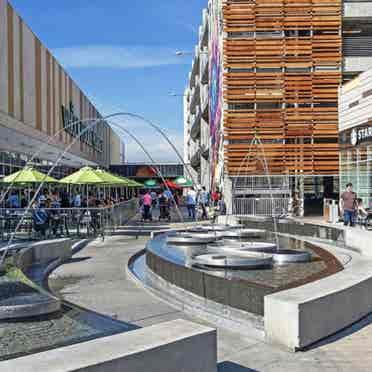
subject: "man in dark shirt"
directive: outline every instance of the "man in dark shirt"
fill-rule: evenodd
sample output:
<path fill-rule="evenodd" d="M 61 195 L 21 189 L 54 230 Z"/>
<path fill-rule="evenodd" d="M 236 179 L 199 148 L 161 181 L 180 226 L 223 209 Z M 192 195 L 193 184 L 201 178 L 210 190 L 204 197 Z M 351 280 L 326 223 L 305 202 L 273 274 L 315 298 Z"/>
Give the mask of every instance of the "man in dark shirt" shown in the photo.
<path fill-rule="evenodd" d="M 346 191 L 342 193 L 340 200 L 340 211 L 342 215 L 343 213 L 344 225 L 346 226 L 351 225 L 349 226 L 354 226 L 354 223 L 357 206 L 357 195 L 356 193 L 352 191 L 353 186 L 350 182 L 346 186 Z"/>

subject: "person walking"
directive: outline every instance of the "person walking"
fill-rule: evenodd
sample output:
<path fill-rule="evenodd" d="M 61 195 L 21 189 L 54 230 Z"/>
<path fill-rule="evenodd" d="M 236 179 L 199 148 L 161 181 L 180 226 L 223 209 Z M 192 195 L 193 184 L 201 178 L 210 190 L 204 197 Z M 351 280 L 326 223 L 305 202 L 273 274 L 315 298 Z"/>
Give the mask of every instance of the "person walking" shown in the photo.
<path fill-rule="evenodd" d="M 343 216 L 344 221 L 344 225 L 346 226 L 351 225 L 349 226 L 353 227 L 355 223 L 355 217 L 357 209 L 357 194 L 353 191 L 353 187 L 352 183 L 348 183 L 346 186 L 346 190 L 342 194 L 340 200 L 340 211 Z"/>
<path fill-rule="evenodd" d="M 144 221 L 149 220 L 151 221 L 152 219 L 151 213 L 152 199 L 151 195 L 149 191 L 147 191 L 143 198 L 144 217 Z"/>
<path fill-rule="evenodd" d="M 195 210 L 197 197 L 197 194 L 194 188 L 190 188 L 186 196 L 186 203 L 188 211 L 189 218 L 190 218 L 193 220 L 197 219 L 196 218 L 196 214 Z"/>
<path fill-rule="evenodd" d="M 201 207 L 202 211 L 202 219 L 207 220 L 208 218 L 207 208 L 209 204 L 209 193 L 207 192 L 205 187 L 203 185 L 202 190 L 200 193 L 199 199 L 199 203 Z"/>
<path fill-rule="evenodd" d="M 156 208 L 158 199 L 158 197 L 157 193 L 153 190 L 150 195 L 151 195 L 152 201 L 152 207 L 153 209 Z"/>

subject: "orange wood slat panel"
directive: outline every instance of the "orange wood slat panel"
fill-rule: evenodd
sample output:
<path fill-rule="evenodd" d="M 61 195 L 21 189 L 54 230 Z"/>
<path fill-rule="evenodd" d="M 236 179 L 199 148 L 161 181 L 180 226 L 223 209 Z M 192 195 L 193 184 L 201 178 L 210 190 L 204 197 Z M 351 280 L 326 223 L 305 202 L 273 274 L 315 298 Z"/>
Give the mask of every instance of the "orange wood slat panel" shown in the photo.
<path fill-rule="evenodd" d="M 223 6 L 224 30 L 226 36 L 224 40 L 224 97 L 227 107 L 224 112 L 224 135 L 228 143 L 225 147 L 226 168 L 229 174 L 235 174 L 244 167 L 243 173 L 253 174 L 262 173 L 262 151 L 264 151 L 271 172 L 291 174 L 300 171 L 306 174 L 338 173 L 338 127 L 337 102 L 338 88 L 341 81 L 341 19 L 342 15 L 341 0 L 241 0 L 237 1 L 225 0 Z M 250 142 L 256 135 L 263 143 L 262 147 L 250 146 Z M 251 155 L 250 160 L 242 168 L 241 164 L 249 151 Z"/>

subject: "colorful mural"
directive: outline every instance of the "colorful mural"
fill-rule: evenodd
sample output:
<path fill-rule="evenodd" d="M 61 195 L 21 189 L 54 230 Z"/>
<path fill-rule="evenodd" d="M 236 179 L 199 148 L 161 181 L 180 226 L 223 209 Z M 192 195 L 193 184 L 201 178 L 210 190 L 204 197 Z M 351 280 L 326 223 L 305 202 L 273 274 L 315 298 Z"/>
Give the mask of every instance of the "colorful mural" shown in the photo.
<path fill-rule="evenodd" d="M 221 128 L 222 106 L 222 52 L 220 46 L 222 31 L 220 28 L 220 4 L 221 0 L 214 0 L 211 2 L 210 15 L 210 50 L 209 73 L 210 88 L 209 89 L 210 103 L 209 114 L 211 145 L 211 155 L 210 159 L 211 165 L 211 189 L 214 190 L 216 185 L 216 176 L 218 164 L 218 160 L 221 143 Z"/>

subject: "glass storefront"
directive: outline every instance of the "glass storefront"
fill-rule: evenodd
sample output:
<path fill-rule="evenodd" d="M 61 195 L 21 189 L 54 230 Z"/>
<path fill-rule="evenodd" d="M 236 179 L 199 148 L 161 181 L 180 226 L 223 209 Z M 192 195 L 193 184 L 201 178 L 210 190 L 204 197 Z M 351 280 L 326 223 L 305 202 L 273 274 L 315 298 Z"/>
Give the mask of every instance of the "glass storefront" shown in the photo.
<path fill-rule="evenodd" d="M 23 168 L 26 164 L 30 157 L 26 156 L 26 155 L 13 152 L 4 151 L 0 151 L 0 178 L 8 175 L 18 171 Z M 55 179 L 60 179 L 74 172 L 76 169 L 71 167 L 65 166 L 57 166 L 51 174 Z M 35 157 L 31 163 L 35 166 L 41 171 L 45 173 L 49 171 L 53 164 L 52 162 L 36 158 Z"/>
<path fill-rule="evenodd" d="M 340 187 L 341 191 L 345 190 L 346 184 L 350 182 L 353 184 L 353 188 L 359 198 L 363 200 L 364 207 L 368 208 L 372 208 L 372 138 L 364 137 L 358 132 L 365 130 L 365 126 L 347 130 L 340 134 L 340 143 L 341 147 L 340 158 Z"/>

